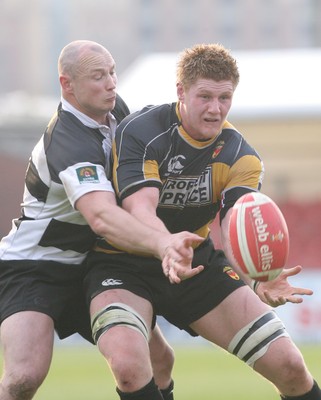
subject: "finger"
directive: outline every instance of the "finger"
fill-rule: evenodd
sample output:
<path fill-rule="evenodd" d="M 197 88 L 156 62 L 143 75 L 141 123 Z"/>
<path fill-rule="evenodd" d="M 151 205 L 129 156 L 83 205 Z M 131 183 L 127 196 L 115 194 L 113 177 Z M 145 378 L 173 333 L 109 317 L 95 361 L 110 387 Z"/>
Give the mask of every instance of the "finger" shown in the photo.
<path fill-rule="evenodd" d="M 271 306 L 275 308 L 282 305 L 286 304 L 287 300 L 288 299 L 283 298 L 281 299 L 275 300 L 270 303 L 270 307 Z"/>
<path fill-rule="evenodd" d="M 163 272 L 166 277 L 168 277 L 169 272 L 170 268 L 170 258 L 167 256 L 165 256 L 162 262 L 162 264 Z"/>
<path fill-rule="evenodd" d="M 169 269 L 168 276 L 171 284 L 172 283 L 180 283 L 181 280 L 180 279 L 177 268 L 179 265 L 175 259 L 171 258 L 169 262 Z"/>
<path fill-rule="evenodd" d="M 183 242 L 185 247 L 190 247 L 196 244 L 199 244 L 203 242 L 204 240 L 205 239 L 195 234 L 188 232 L 186 236 L 184 237 Z"/>
<path fill-rule="evenodd" d="M 293 303 L 294 304 L 298 304 L 303 302 L 303 299 L 300 297 L 293 296 L 289 296 L 288 298 L 287 296 L 287 302 Z"/>
<path fill-rule="evenodd" d="M 293 288 L 292 293 L 292 295 L 313 295 L 313 290 L 305 288 Z"/>
<path fill-rule="evenodd" d="M 267 304 L 268 304 L 273 307 L 277 307 L 280 305 L 284 305 L 287 301 L 286 297 L 282 296 L 278 296 L 277 298 L 273 298 L 268 292 L 267 290 L 264 294 Z"/>
<path fill-rule="evenodd" d="M 283 275 L 287 277 L 296 275 L 301 272 L 302 268 L 300 265 L 297 265 L 297 266 L 290 268 L 286 268 L 282 271 L 285 273 Z"/>
<path fill-rule="evenodd" d="M 204 270 L 204 266 L 202 265 L 198 265 L 200 266 L 195 267 L 190 270 L 188 275 L 190 276 L 188 277 L 192 277 L 199 274 L 200 273 Z"/>
<path fill-rule="evenodd" d="M 183 273 L 178 273 L 178 277 L 179 276 L 181 280 L 186 280 L 191 278 L 203 271 L 204 267 L 203 266 L 199 266 L 199 267 L 187 270 L 185 269 L 181 272 Z"/>
<path fill-rule="evenodd" d="M 196 275 L 201 272 L 204 268 L 203 266 L 199 266 L 193 269 L 188 266 L 180 264 L 181 263 L 175 260 L 172 260 L 170 264 L 170 268 L 169 275 L 171 278 L 175 283 L 179 283 L 183 280 L 189 279 L 190 278 Z"/>
<path fill-rule="evenodd" d="M 175 284 L 179 284 L 181 281 L 180 277 L 177 275 L 176 270 L 175 272 L 173 268 L 171 268 L 169 272 L 169 277 L 170 283 Z"/>

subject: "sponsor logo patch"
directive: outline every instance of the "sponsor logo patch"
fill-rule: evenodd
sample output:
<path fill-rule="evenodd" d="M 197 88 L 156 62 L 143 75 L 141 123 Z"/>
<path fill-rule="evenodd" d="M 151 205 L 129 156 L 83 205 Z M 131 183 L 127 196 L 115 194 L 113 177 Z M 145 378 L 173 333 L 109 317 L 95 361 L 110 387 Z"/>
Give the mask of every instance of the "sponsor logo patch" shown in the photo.
<path fill-rule="evenodd" d="M 85 167 L 81 167 L 77 169 L 76 170 L 79 182 L 80 183 L 99 183 L 99 180 L 96 166 L 87 167 L 89 166 Z"/>
<path fill-rule="evenodd" d="M 202 176 L 196 178 L 190 177 L 172 177 L 167 180 L 162 189 L 160 197 L 160 202 L 163 206 L 178 207 L 206 205 L 212 203 L 212 178 L 211 167 L 207 167 Z"/>

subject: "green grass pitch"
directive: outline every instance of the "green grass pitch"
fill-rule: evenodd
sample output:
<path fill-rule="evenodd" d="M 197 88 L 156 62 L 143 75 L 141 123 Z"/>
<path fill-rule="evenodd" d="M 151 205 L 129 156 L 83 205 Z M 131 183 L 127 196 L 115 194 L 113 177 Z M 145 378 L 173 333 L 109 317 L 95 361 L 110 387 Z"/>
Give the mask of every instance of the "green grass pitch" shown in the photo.
<path fill-rule="evenodd" d="M 174 370 L 175 388 L 175 400 L 236 400 L 280 400 L 272 385 L 259 376 L 237 359 L 222 351 L 210 345 L 198 345 L 189 347 L 175 346 L 176 361 Z M 35 400 L 118 400 L 115 390 L 115 385 L 110 372 L 102 357 L 94 346 L 56 346 L 50 373 L 35 397 Z M 310 370 L 316 379 L 321 383 L 321 345 L 300 347 Z"/>

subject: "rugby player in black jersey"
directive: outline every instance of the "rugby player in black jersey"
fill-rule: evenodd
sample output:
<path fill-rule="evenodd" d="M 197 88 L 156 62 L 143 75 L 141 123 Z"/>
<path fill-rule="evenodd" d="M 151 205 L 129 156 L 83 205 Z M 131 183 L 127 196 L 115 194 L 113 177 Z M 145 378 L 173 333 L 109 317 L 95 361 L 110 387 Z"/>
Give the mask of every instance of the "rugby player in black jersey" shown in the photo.
<path fill-rule="evenodd" d="M 173 233 L 185 230 L 196 233 L 205 239 L 195 250 L 192 266 L 174 258 L 165 266 L 157 259 L 141 252 L 134 254 L 130 248 L 119 248 L 112 242 L 99 241 L 94 251 L 88 255 L 89 270 L 85 283 L 92 319 L 93 336 L 114 374 L 120 399 L 143 400 L 158 400 L 162 398 L 154 382 L 149 353 L 148 342 L 156 315 L 162 315 L 171 323 L 195 336 L 199 335 L 240 358 L 275 386 L 282 399 L 309 400 L 321 399 L 320 389 L 308 370 L 301 354 L 289 336 L 283 324 L 271 307 L 289 302 L 298 303 L 302 301 L 301 295 L 312 294 L 310 290 L 291 287 L 286 278 L 300 272 L 300 266 L 285 270 L 275 281 L 260 284 L 254 293 L 252 284 L 246 276 L 240 278 L 229 247 L 227 231 L 231 208 L 239 197 L 248 192 L 260 190 L 263 176 L 263 164 L 258 154 L 227 119 L 234 93 L 239 81 L 239 74 L 236 61 L 223 46 L 216 44 L 194 46 L 184 51 L 179 60 L 177 70 L 177 103 L 149 106 L 125 118 L 118 127 L 113 149 L 114 167 L 114 186 L 122 206 L 134 216 L 160 231 Z M 210 224 L 219 213 L 224 251 L 215 249 L 209 234 Z M 198 265 L 203 265 L 205 269 L 196 269 L 197 275 L 189 276 Z"/>

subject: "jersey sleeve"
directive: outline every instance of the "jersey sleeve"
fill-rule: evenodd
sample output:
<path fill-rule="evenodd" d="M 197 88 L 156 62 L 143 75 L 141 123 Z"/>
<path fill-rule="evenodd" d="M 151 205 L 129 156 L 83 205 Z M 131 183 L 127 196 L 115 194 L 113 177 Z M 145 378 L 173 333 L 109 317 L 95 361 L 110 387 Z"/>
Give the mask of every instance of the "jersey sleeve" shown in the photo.
<path fill-rule="evenodd" d="M 63 184 L 70 202 L 73 208 L 76 201 L 85 194 L 95 191 L 107 191 L 114 192 L 111 182 L 107 179 L 104 168 L 100 165 L 96 165 L 88 163 L 79 163 L 69 167 L 65 170 L 60 172 L 59 176 Z"/>
<path fill-rule="evenodd" d="M 59 119 L 53 126 L 49 125 L 44 137 L 44 144 L 49 173 L 52 184 L 58 186 L 62 184 L 67 194 L 69 200 L 73 207 L 78 199 L 85 194 L 94 191 L 113 191 L 112 185 L 106 176 L 105 170 L 106 164 L 106 157 L 102 145 L 103 137 L 99 130 L 84 126 L 78 119 L 71 114 L 62 110 Z"/>
<path fill-rule="evenodd" d="M 221 222 L 227 212 L 235 203 L 240 197 L 246 193 L 253 191 L 257 191 L 261 189 L 264 173 L 264 165 L 260 158 L 255 153 L 251 154 L 247 154 L 242 156 L 230 167 L 227 184 L 222 194 L 220 217 Z"/>

